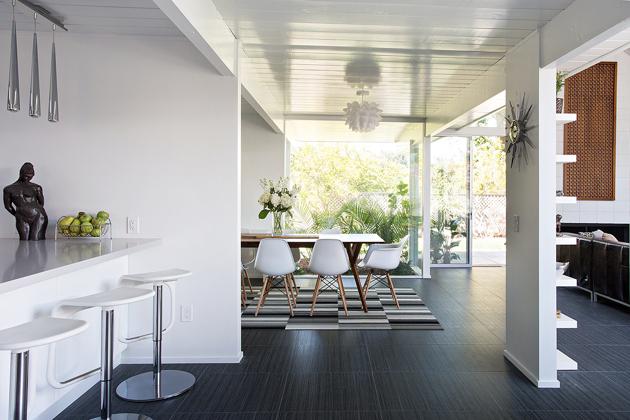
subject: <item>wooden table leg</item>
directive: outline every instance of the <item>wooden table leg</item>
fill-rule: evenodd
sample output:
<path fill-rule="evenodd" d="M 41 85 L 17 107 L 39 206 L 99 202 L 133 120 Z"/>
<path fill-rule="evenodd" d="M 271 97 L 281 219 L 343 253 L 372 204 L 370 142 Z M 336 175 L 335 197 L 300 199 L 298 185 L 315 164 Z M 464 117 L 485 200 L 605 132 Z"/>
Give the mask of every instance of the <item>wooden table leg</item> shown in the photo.
<path fill-rule="evenodd" d="M 352 244 L 346 244 L 351 270 L 353 274 L 359 296 L 364 312 L 368 312 L 368 308 L 366 298 L 363 292 L 359 274 L 356 264 L 362 244 L 360 243 L 356 243 Z"/>

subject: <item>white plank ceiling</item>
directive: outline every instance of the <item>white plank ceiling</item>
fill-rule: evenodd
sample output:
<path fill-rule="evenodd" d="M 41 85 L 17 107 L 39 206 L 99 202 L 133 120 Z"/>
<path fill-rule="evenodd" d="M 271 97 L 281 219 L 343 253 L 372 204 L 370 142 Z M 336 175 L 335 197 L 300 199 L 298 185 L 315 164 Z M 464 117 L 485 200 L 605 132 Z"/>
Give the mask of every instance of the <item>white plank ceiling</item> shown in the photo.
<path fill-rule="evenodd" d="M 32 3 L 42 6 L 63 22 L 72 33 L 105 33 L 112 34 L 181 36 L 180 31 L 174 25 L 151 0 L 31 0 Z M 18 3 L 16 7 L 16 21 L 18 30 L 32 30 L 33 24 L 33 14 L 26 8 Z M 0 0 L 0 29 L 10 29 L 11 19 L 11 0 Z M 49 26 L 40 19 L 37 26 L 43 31 L 49 30 Z"/>
<path fill-rule="evenodd" d="M 385 115 L 422 119 L 451 99 L 505 55 L 508 50 L 535 29 L 545 24 L 570 4 L 573 0 L 213 0 L 234 34 L 240 38 L 260 81 L 281 94 L 286 114 L 311 115 L 341 115 L 346 103 L 356 99 L 355 88 L 345 79 L 358 73 L 347 74 L 347 65 L 359 68 L 358 74 L 377 68 L 381 78 L 371 90 L 368 100 L 378 102 Z"/>

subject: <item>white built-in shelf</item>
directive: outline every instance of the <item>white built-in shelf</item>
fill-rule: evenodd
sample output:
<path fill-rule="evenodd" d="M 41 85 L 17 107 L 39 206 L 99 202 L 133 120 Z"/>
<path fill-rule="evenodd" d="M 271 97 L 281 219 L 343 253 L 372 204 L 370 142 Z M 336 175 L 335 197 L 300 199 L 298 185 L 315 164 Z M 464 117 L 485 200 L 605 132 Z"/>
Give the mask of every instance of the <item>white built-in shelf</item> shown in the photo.
<path fill-rule="evenodd" d="M 577 238 L 572 236 L 556 236 L 555 240 L 555 244 L 558 245 L 577 245 Z"/>
<path fill-rule="evenodd" d="M 556 322 L 557 328 L 559 328 L 572 329 L 577 328 L 577 321 L 568 316 L 561 312 L 560 317 L 561 318 L 556 318 Z"/>
<path fill-rule="evenodd" d="M 574 196 L 556 196 L 556 204 L 576 204 L 577 202 L 577 198 Z"/>
<path fill-rule="evenodd" d="M 556 287 L 576 287 L 577 285 L 577 280 L 571 277 L 564 275 L 560 275 L 562 276 L 556 276 Z"/>
<path fill-rule="evenodd" d="M 574 163 L 578 160 L 577 159 L 576 155 L 566 154 L 560 154 L 556 155 L 556 163 L 560 164 L 567 163 Z"/>
<path fill-rule="evenodd" d="M 559 350 L 557 350 L 557 370 L 576 370 L 578 369 L 578 365 L 576 361 L 575 361 Z"/>
<path fill-rule="evenodd" d="M 556 116 L 556 121 L 557 125 L 564 125 L 564 124 L 576 121 L 577 117 L 578 116 L 574 113 L 557 113 Z"/>

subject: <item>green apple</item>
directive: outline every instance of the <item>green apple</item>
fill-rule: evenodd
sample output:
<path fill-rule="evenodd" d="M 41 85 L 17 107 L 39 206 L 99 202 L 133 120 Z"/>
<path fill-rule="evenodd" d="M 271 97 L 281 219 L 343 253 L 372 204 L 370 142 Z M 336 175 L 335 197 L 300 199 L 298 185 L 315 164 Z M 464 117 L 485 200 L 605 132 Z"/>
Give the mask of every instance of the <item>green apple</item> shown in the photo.
<path fill-rule="evenodd" d="M 74 219 L 69 228 L 68 228 L 70 232 L 74 234 L 78 234 L 80 232 L 81 228 L 81 224 L 80 220 L 76 219 Z"/>
<path fill-rule="evenodd" d="M 61 228 L 65 228 L 71 225 L 71 224 L 74 220 L 74 217 L 72 216 L 65 216 L 58 223 Z"/>
<path fill-rule="evenodd" d="M 81 233 L 88 234 L 91 232 L 92 232 L 93 228 L 92 224 L 88 222 L 83 222 L 85 223 L 81 223 L 80 228 Z"/>
<path fill-rule="evenodd" d="M 97 213 L 97 218 L 102 219 L 105 221 L 107 221 L 108 220 L 110 216 L 108 212 L 102 210 Z"/>
<path fill-rule="evenodd" d="M 92 216 L 86 213 L 85 213 L 79 217 L 79 219 L 82 224 L 84 223 L 88 223 L 92 220 Z"/>
<path fill-rule="evenodd" d="M 90 232 L 91 236 L 96 237 L 100 237 L 101 235 L 101 229 L 99 228 L 95 228 Z"/>
<path fill-rule="evenodd" d="M 96 228 L 100 228 L 103 225 L 105 224 L 105 220 L 102 219 L 97 217 L 98 218 L 94 218 L 91 220 L 91 224 Z"/>

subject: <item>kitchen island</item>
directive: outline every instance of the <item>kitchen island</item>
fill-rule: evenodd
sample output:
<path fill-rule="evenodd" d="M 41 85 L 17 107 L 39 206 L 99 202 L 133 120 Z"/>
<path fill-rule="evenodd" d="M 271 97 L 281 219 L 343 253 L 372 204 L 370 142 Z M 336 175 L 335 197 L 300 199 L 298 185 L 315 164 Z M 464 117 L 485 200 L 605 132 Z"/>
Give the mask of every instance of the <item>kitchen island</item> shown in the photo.
<path fill-rule="evenodd" d="M 31 241 L 20 241 L 16 239 L 0 239 L 0 329 L 8 328 L 34 319 L 39 316 L 49 316 L 60 300 L 101 292 L 118 286 L 122 275 L 128 273 L 128 255 L 160 245 L 160 239 L 74 239 Z M 97 375 L 72 386 L 59 390 L 50 387 L 46 381 L 47 347 L 34 349 L 31 355 L 31 377 L 35 384 L 31 388 L 29 408 L 29 417 L 46 419 L 52 418 L 99 380 Z M 77 318 L 88 321 L 90 325 L 87 331 L 58 345 L 56 359 L 57 376 L 63 379 L 98 366 L 100 362 L 100 309 L 90 309 L 76 314 Z M 9 352 L 0 352 L 0 413 L 8 413 L 9 385 Z M 127 312 L 124 308 L 117 312 L 117 326 L 115 334 L 127 335 Z M 117 362 L 126 346 L 118 342 L 114 349 Z M 150 324 L 133 328 L 150 330 Z M 147 309 L 151 312 L 149 300 Z"/>

